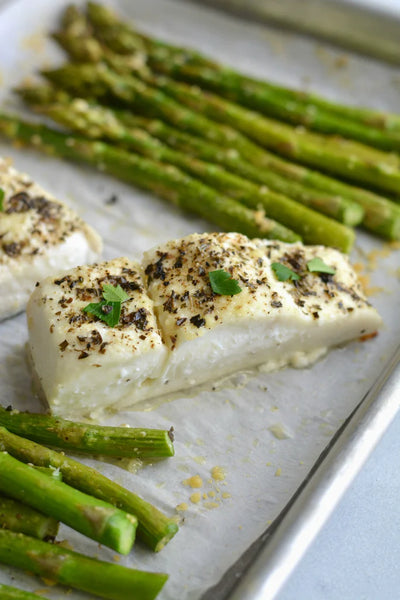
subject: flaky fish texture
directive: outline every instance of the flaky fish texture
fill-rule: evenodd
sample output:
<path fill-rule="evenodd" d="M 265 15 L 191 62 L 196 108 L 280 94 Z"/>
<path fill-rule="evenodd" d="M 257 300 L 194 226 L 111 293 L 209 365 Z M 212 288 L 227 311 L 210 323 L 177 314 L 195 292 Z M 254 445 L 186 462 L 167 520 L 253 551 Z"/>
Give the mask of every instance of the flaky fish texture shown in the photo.
<path fill-rule="evenodd" d="M 23 310 L 36 282 L 48 276 L 78 265 L 92 262 L 98 258 L 102 249 L 101 239 L 95 231 L 81 219 L 75 212 L 59 201 L 33 181 L 29 176 L 14 169 L 6 159 L 0 159 L 0 186 L 2 198 L 0 216 L 0 320 L 11 316 Z"/>
<path fill-rule="evenodd" d="M 331 347 L 374 333 L 381 326 L 381 318 L 367 300 L 347 257 L 332 248 L 249 239 L 238 233 L 192 234 L 146 252 L 141 265 L 124 258 L 92 266 L 73 269 L 56 278 L 48 278 L 35 289 L 28 306 L 29 342 L 33 365 L 45 397 L 52 411 L 61 415 L 91 415 L 97 410 L 126 408 L 142 400 L 216 380 L 231 373 L 263 364 L 270 370 L 290 365 L 303 366 L 311 364 Z M 87 304 L 101 300 L 104 282 L 119 285 L 129 294 L 130 299 L 123 304 L 119 323 L 114 328 L 82 310 Z M 222 269 L 238 282 L 241 292 L 235 295 L 220 295 L 212 290 L 209 273 Z M 275 262 L 282 264 L 300 277 L 296 280 L 280 281 L 272 266 Z M 310 272 L 306 263 L 317 257 L 334 270 L 334 274 Z"/>

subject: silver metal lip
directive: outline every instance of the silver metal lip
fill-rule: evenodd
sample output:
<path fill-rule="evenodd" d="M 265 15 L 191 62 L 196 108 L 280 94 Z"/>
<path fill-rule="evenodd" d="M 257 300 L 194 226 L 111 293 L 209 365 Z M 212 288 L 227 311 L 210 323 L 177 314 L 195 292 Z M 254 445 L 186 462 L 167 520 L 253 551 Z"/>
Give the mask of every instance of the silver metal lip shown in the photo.
<path fill-rule="evenodd" d="M 321 38 L 338 45 L 394 64 L 400 64 L 400 46 L 399 42 L 400 6 L 387 2 L 380 3 L 373 0 L 280 0 L 245 0 L 202 0 L 210 7 L 234 13 L 238 15 L 258 22 L 262 21 L 271 23 Z"/>
<path fill-rule="evenodd" d="M 400 345 L 378 378 L 324 450 L 299 489 L 274 522 L 254 543 L 229 570 L 218 584 L 203 596 L 202 600 L 220 599 L 239 600 L 273 600 L 320 530 L 384 433 L 396 415 L 400 407 Z"/>

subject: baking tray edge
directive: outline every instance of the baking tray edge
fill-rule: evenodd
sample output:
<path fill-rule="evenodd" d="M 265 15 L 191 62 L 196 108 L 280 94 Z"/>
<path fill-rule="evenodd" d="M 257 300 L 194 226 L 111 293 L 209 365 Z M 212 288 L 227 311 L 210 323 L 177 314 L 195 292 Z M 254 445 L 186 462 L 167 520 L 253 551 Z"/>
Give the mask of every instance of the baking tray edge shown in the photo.
<path fill-rule="evenodd" d="M 202 600 L 273 600 L 318 533 L 333 511 L 343 495 L 396 415 L 400 407 L 400 345 L 377 379 L 326 447 L 293 497 L 266 531 L 251 545 L 225 574 L 217 585 L 209 590 L 203 595 Z"/>
<path fill-rule="evenodd" d="M 258 22 L 262 21 L 315 36 L 351 50 L 377 58 L 400 66 L 400 49 L 399 38 L 400 16 L 400 7 L 384 5 L 368 0 L 292 0 L 245 0 L 201 0 L 201 4 L 205 4 L 212 8 L 235 14 L 240 17 Z M 198 4 L 199 0 L 191 0 Z"/>

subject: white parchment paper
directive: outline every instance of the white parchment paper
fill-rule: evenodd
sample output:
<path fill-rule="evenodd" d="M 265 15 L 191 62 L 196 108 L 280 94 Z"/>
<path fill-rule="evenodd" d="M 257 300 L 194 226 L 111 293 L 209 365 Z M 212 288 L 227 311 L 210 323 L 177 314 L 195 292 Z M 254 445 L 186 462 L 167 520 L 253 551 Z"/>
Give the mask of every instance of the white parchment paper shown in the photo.
<path fill-rule="evenodd" d="M 162 511 L 185 518 L 178 534 L 160 554 L 155 555 L 138 544 L 129 557 L 118 557 L 119 564 L 171 574 L 160 600 L 196 600 L 211 586 L 280 512 L 329 440 L 375 379 L 394 350 L 399 337 L 400 253 L 377 239 L 360 232 L 352 259 L 363 266 L 373 293 L 371 300 L 384 318 L 385 326 L 377 338 L 367 343 L 355 343 L 333 351 L 310 369 L 236 374 L 225 382 L 214 382 L 209 389 L 154 404 L 146 409 L 120 414 L 106 420 L 108 424 L 176 428 L 176 457 L 147 467 L 134 474 L 108 464 L 86 461 L 159 507 Z M 298 87 L 311 88 L 341 101 L 367 104 L 396 111 L 400 92 L 400 70 L 340 52 L 296 35 L 245 23 L 188 3 L 169 0 L 122 0 L 113 3 L 143 29 L 178 43 L 189 44 L 247 72 Z M 0 143 L 0 155 L 13 157 L 16 168 L 26 171 L 42 185 L 77 210 L 105 238 L 104 258 L 120 256 L 139 257 L 142 251 L 162 241 L 194 232 L 213 230 L 211 223 L 181 213 L 158 199 L 88 169 Z M 19 108 L 9 89 L 31 75 L 40 67 L 53 64 L 63 56 L 43 35 L 55 27 L 65 0 L 16 0 L 0 13 L 0 98 L 10 109 Z M 42 410 L 38 402 L 32 395 L 24 351 L 27 334 L 24 314 L 0 324 L 0 403 L 23 409 Z M 39 580 L 7 567 L 0 567 L 0 581 L 42 593 L 47 598 L 64 599 L 65 588 L 47 586 Z M 67 538 L 75 550 L 110 561 L 115 560 L 115 553 L 62 526 L 59 539 Z M 182 482 L 195 475 L 200 475 L 202 487 L 194 489 Z M 72 590 L 67 597 L 76 600 L 90 597 Z M 114 194 L 118 199 L 113 205 L 105 202 Z"/>

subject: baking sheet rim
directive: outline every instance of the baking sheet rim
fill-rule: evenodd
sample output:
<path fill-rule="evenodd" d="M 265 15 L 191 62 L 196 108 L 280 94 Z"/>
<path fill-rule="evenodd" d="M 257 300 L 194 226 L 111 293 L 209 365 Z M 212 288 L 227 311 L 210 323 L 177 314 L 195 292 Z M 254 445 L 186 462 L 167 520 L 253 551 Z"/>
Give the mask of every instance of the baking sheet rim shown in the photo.
<path fill-rule="evenodd" d="M 232 567 L 228 573 L 238 581 L 229 597 L 230 600 L 272 600 L 276 596 L 323 526 L 393 420 L 400 407 L 400 345 L 377 379 L 322 454 L 293 498 L 278 517 L 276 528 L 271 536 L 266 539 L 256 558 L 246 571 L 239 576 Z"/>

